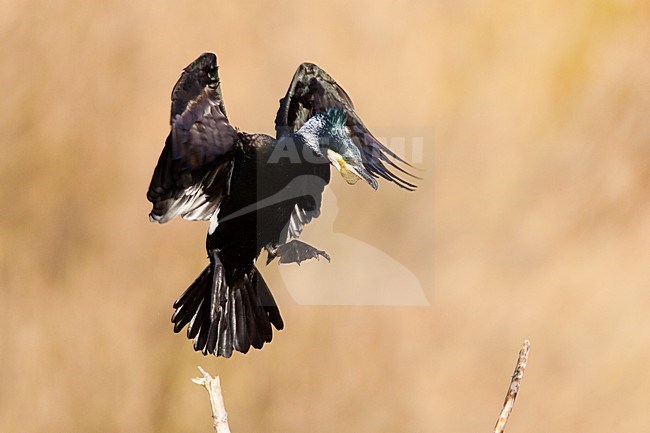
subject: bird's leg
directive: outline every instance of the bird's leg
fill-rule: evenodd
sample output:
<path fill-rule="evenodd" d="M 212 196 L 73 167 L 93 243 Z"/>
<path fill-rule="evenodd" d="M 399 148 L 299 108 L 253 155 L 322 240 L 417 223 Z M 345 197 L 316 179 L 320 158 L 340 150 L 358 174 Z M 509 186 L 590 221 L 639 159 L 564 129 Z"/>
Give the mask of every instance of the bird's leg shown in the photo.
<path fill-rule="evenodd" d="M 277 257 L 280 264 L 295 263 L 299 265 L 303 261 L 315 258 L 318 260 L 321 256 L 329 261 L 330 261 L 330 256 L 325 252 L 298 240 L 295 239 L 287 243 L 275 247 L 271 249 L 267 249 L 268 253 L 267 264 Z"/>

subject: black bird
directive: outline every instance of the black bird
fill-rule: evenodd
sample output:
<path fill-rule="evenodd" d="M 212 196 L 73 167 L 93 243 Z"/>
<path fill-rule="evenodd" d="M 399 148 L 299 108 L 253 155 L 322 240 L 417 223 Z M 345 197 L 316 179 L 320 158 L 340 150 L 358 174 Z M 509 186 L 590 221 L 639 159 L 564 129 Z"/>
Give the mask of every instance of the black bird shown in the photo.
<path fill-rule="evenodd" d="M 261 134 L 247 134 L 232 127 L 227 117 L 218 76 L 217 57 L 211 53 L 204 53 L 187 67 L 172 90 L 171 129 L 153 175 L 146 198 L 154 205 L 149 220 L 163 223 L 177 216 L 190 220 L 211 220 L 206 243 L 210 263 L 174 304 L 174 331 L 178 333 L 188 324 L 187 337 L 194 340 L 194 350 L 229 358 L 234 350 L 246 353 L 251 346 L 258 349 L 272 339 L 272 324 L 278 331 L 284 327 L 279 310 L 269 289 L 255 265 L 256 260 L 264 248 L 268 254 L 268 263 L 277 257 L 280 263 L 299 263 L 310 258 L 329 257 L 326 253 L 297 240 L 305 225 L 320 214 L 322 193 L 330 178 L 330 163 L 350 185 L 362 179 L 377 190 L 377 178 L 383 178 L 411 191 L 417 186 L 394 173 L 392 168 L 411 176 L 396 164 L 406 162 L 374 138 L 356 114 L 350 97 L 327 73 L 314 64 L 304 63 L 297 69 L 286 95 L 281 101 L 276 120 L 276 138 Z"/>

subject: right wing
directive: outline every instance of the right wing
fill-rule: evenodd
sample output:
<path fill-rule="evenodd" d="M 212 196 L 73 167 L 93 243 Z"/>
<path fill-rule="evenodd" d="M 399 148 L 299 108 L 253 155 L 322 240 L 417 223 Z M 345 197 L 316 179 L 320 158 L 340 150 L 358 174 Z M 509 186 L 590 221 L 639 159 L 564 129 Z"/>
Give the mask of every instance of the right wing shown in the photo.
<path fill-rule="evenodd" d="M 360 150 L 365 168 L 375 178 L 382 178 L 394 183 L 403 189 L 414 191 L 418 186 L 410 180 L 405 179 L 392 168 L 410 177 L 418 179 L 403 168 L 398 164 L 410 166 L 406 161 L 376 139 L 363 123 L 356 113 L 351 99 L 341 86 L 328 74 L 324 70 L 312 63 L 302 63 L 295 73 L 285 97 L 280 100 L 280 107 L 276 116 L 276 134 L 278 139 L 285 135 L 298 131 L 307 120 L 317 113 L 333 108 L 342 109 L 346 114 L 346 125 L 355 144 Z M 375 181 L 372 186 L 376 190 L 378 185 Z"/>
<path fill-rule="evenodd" d="M 194 220 L 205 220 L 210 219 L 227 193 L 233 164 L 233 152 L 238 140 L 237 131 L 228 123 L 220 87 L 216 54 L 204 53 L 185 69 L 172 91 L 171 130 L 154 171 L 146 198 L 154 205 L 150 213 L 150 221 L 165 222 L 179 215 L 185 219 Z"/>

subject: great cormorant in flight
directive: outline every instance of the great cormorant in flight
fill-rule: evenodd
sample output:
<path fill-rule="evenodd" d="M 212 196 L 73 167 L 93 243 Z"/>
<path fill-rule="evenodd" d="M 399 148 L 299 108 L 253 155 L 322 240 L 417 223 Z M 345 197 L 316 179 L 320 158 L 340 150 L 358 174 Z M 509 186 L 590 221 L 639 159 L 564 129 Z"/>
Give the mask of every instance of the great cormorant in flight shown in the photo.
<path fill-rule="evenodd" d="M 174 304 L 173 324 L 175 333 L 187 326 L 187 337 L 194 340 L 194 350 L 229 358 L 234 350 L 246 353 L 251 346 L 258 349 L 272 339 L 272 324 L 278 331 L 284 327 L 279 310 L 269 289 L 255 265 L 262 250 L 267 250 L 267 263 L 277 258 L 280 263 L 299 263 L 310 258 L 329 257 L 326 253 L 298 240 L 304 226 L 319 215 L 323 190 L 330 179 L 331 164 L 350 185 L 361 179 L 377 190 L 377 179 L 382 178 L 408 190 L 415 190 L 415 185 L 396 174 L 393 170 L 408 174 L 396 163 L 409 164 L 374 138 L 354 111 L 353 103 L 346 93 L 325 71 L 310 62 L 300 65 L 279 108 L 275 122 L 276 137 L 240 132 L 229 124 L 221 92 L 216 55 L 205 53 L 185 68 L 171 95 L 171 129 L 150 183 L 147 198 L 153 205 L 149 220 L 164 223 L 177 216 L 190 220 L 210 220 L 206 244 L 210 263 Z"/>

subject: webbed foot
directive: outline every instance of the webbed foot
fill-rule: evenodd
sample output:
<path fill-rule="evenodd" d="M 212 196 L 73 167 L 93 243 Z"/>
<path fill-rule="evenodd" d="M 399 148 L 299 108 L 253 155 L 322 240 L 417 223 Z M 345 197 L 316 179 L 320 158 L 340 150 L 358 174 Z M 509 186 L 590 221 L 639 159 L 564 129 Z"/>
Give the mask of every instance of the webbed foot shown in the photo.
<path fill-rule="evenodd" d="M 315 258 L 318 260 L 322 257 L 330 261 L 330 256 L 325 252 L 298 240 L 295 239 L 287 243 L 278 246 L 273 250 L 269 250 L 268 253 L 267 264 L 277 257 L 280 264 L 296 263 L 299 264 L 304 261 Z"/>

